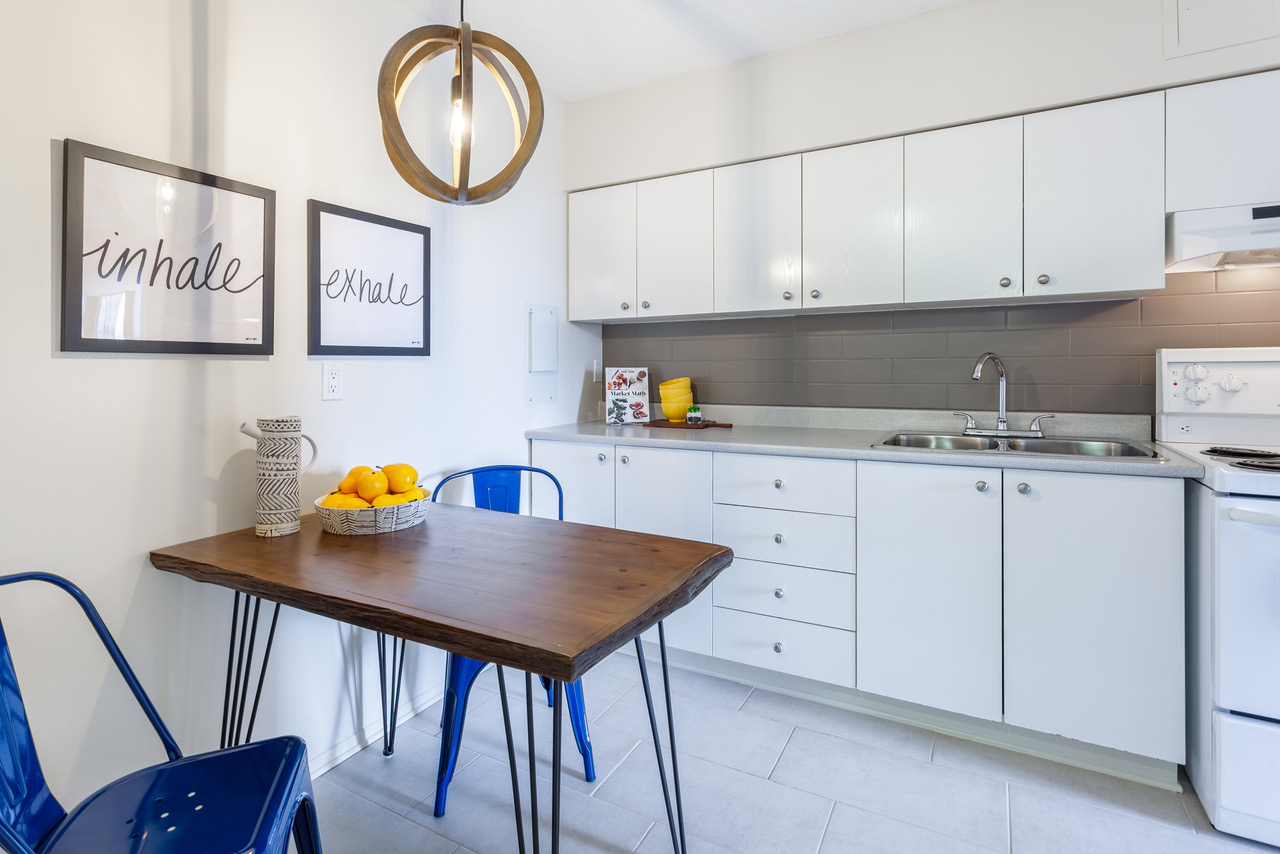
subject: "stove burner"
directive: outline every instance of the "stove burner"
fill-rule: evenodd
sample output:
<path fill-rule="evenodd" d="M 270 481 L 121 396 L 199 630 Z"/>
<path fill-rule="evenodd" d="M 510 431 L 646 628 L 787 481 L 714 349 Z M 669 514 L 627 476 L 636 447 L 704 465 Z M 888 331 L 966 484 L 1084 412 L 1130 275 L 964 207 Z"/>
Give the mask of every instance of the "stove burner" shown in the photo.
<path fill-rule="evenodd" d="M 1246 459 L 1233 462 L 1230 465 L 1234 467 L 1267 472 L 1280 473 L 1280 460 L 1274 459 Z"/>
<path fill-rule="evenodd" d="M 1214 457 L 1222 457 L 1246 460 L 1274 460 L 1280 458 L 1280 452 L 1228 447 L 1215 446 L 1201 452 L 1202 454 Z"/>

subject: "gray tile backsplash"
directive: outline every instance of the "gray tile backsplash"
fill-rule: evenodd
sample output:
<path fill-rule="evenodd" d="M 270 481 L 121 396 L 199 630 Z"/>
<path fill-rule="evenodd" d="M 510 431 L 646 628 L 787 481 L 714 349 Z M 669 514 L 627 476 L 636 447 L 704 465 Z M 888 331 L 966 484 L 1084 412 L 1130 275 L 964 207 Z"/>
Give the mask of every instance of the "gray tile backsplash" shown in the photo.
<path fill-rule="evenodd" d="M 697 402 L 717 404 L 918 408 L 994 409 L 996 401 L 995 372 L 976 383 L 969 379 L 975 359 L 987 349 L 999 353 L 1008 368 L 1010 410 L 1150 414 L 1154 412 L 1154 351 L 1164 347 L 1280 346 L 1280 268 L 1168 275 L 1166 291 L 1140 300 L 999 307 L 926 309 L 841 314 L 608 325 L 603 330 L 603 357 L 607 366 L 642 365 L 649 367 L 655 383 L 687 374 L 693 379 Z"/>

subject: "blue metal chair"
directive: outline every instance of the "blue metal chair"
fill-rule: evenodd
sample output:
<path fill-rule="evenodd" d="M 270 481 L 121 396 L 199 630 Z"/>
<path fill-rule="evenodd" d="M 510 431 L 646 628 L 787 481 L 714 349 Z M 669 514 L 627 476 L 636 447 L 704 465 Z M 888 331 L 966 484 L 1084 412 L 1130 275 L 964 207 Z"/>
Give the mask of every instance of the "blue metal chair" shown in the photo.
<path fill-rule="evenodd" d="M 33 572 L 0 577 L 0 585 L 29 580 L 45 581 L 64 590 L 78 602 L 164 745 L 169 761 L 138 771 L 107 785 L 68 812 L 54 799 L 42 774 L 4 631 L 0 626 L 0 798 L 0 848 L 11 854 L 136 854 L 143 851 L 155 854 L 286 854 L 291 830 L 299 854 L 322 854 L 304 742 L 297 737 L 283 737 L 185 758 L 87 596 L 71 582 L 55 575 Z"/>
<path fill-rule="evenodd" d="M 442 715 L 442 739 L 434 815 L 444 816 L 447 788 L 453 775 L 460 746 L 467 702 L 472 685 L 487 663 L 449 652 L 447 662 L 444 704 Z M 558 491 L 558 518 L 563 521 L 563 491 L 557 479 L 545 470 L 526 466 L 507 465 L 481 467 L 452 474 L 439 482 L 430 498 L 436 502 L 444 485 L 454 479 L 468 476 L 472 478 L 475 507 L 519 514 L 522 473 L 526 471 L 547 477 Z M 585 779 L 589 782 L 595 779 L 593 756 L 585 713 L 585 703 L 580 680 L 565 685 L 566 698 L 575 742 L 583 758 Z M 550 706 L 553 683 L 548 678 L 540 677 L 543 686 L 547 691 Z"/>

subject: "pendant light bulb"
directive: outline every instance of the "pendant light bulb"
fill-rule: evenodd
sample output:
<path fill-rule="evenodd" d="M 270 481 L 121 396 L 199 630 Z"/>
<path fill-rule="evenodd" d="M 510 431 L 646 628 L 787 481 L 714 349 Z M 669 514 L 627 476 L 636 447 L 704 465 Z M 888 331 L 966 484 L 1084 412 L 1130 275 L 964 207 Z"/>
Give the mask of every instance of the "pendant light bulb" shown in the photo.
<path fill-rule="evenodd" d="M 453 148 L 458 150 L 462 149 L 463 136 L 468 130 L 462 108 L 461 75 L 456 75 L 452 78 L 451 87 L 451 99 L 453 107 L 449 133 L 449 140 Z M 474 132 L 472 126 L 472 142 L 474 145 Z"/>

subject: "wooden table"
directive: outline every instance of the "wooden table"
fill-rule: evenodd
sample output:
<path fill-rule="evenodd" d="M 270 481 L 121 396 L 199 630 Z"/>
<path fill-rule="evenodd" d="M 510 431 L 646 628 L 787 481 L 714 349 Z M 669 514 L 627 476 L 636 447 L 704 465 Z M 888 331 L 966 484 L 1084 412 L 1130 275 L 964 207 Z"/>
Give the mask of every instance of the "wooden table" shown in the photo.
<path fill-rule="evenodd" d="M 556 706 L 560 705 L 561 687 L 625 644 L 689 602 L 733 559 L 731 550 L 717 545 L 451 505 L 433 504 L 424 523 L 395 533 L 343 537 L 323 532 L 314 516 L 305 517 L 298 535 L 259 539 L 251 528 L 155 550 L 150 559 L 157 568 L 401 638 L 416 641 L 469 657 L 536 673 L 556 680 Z M 559 740 L 560 713 L 557 707 L 553 751 L 553 852 L 558 848 Z M 663 674 L 666 679 L 666 644 L 662 644 Z M 650 697 L 650 717 L 657 731 Z M 638 659 L 644 677 L 644 656 Z"/>

